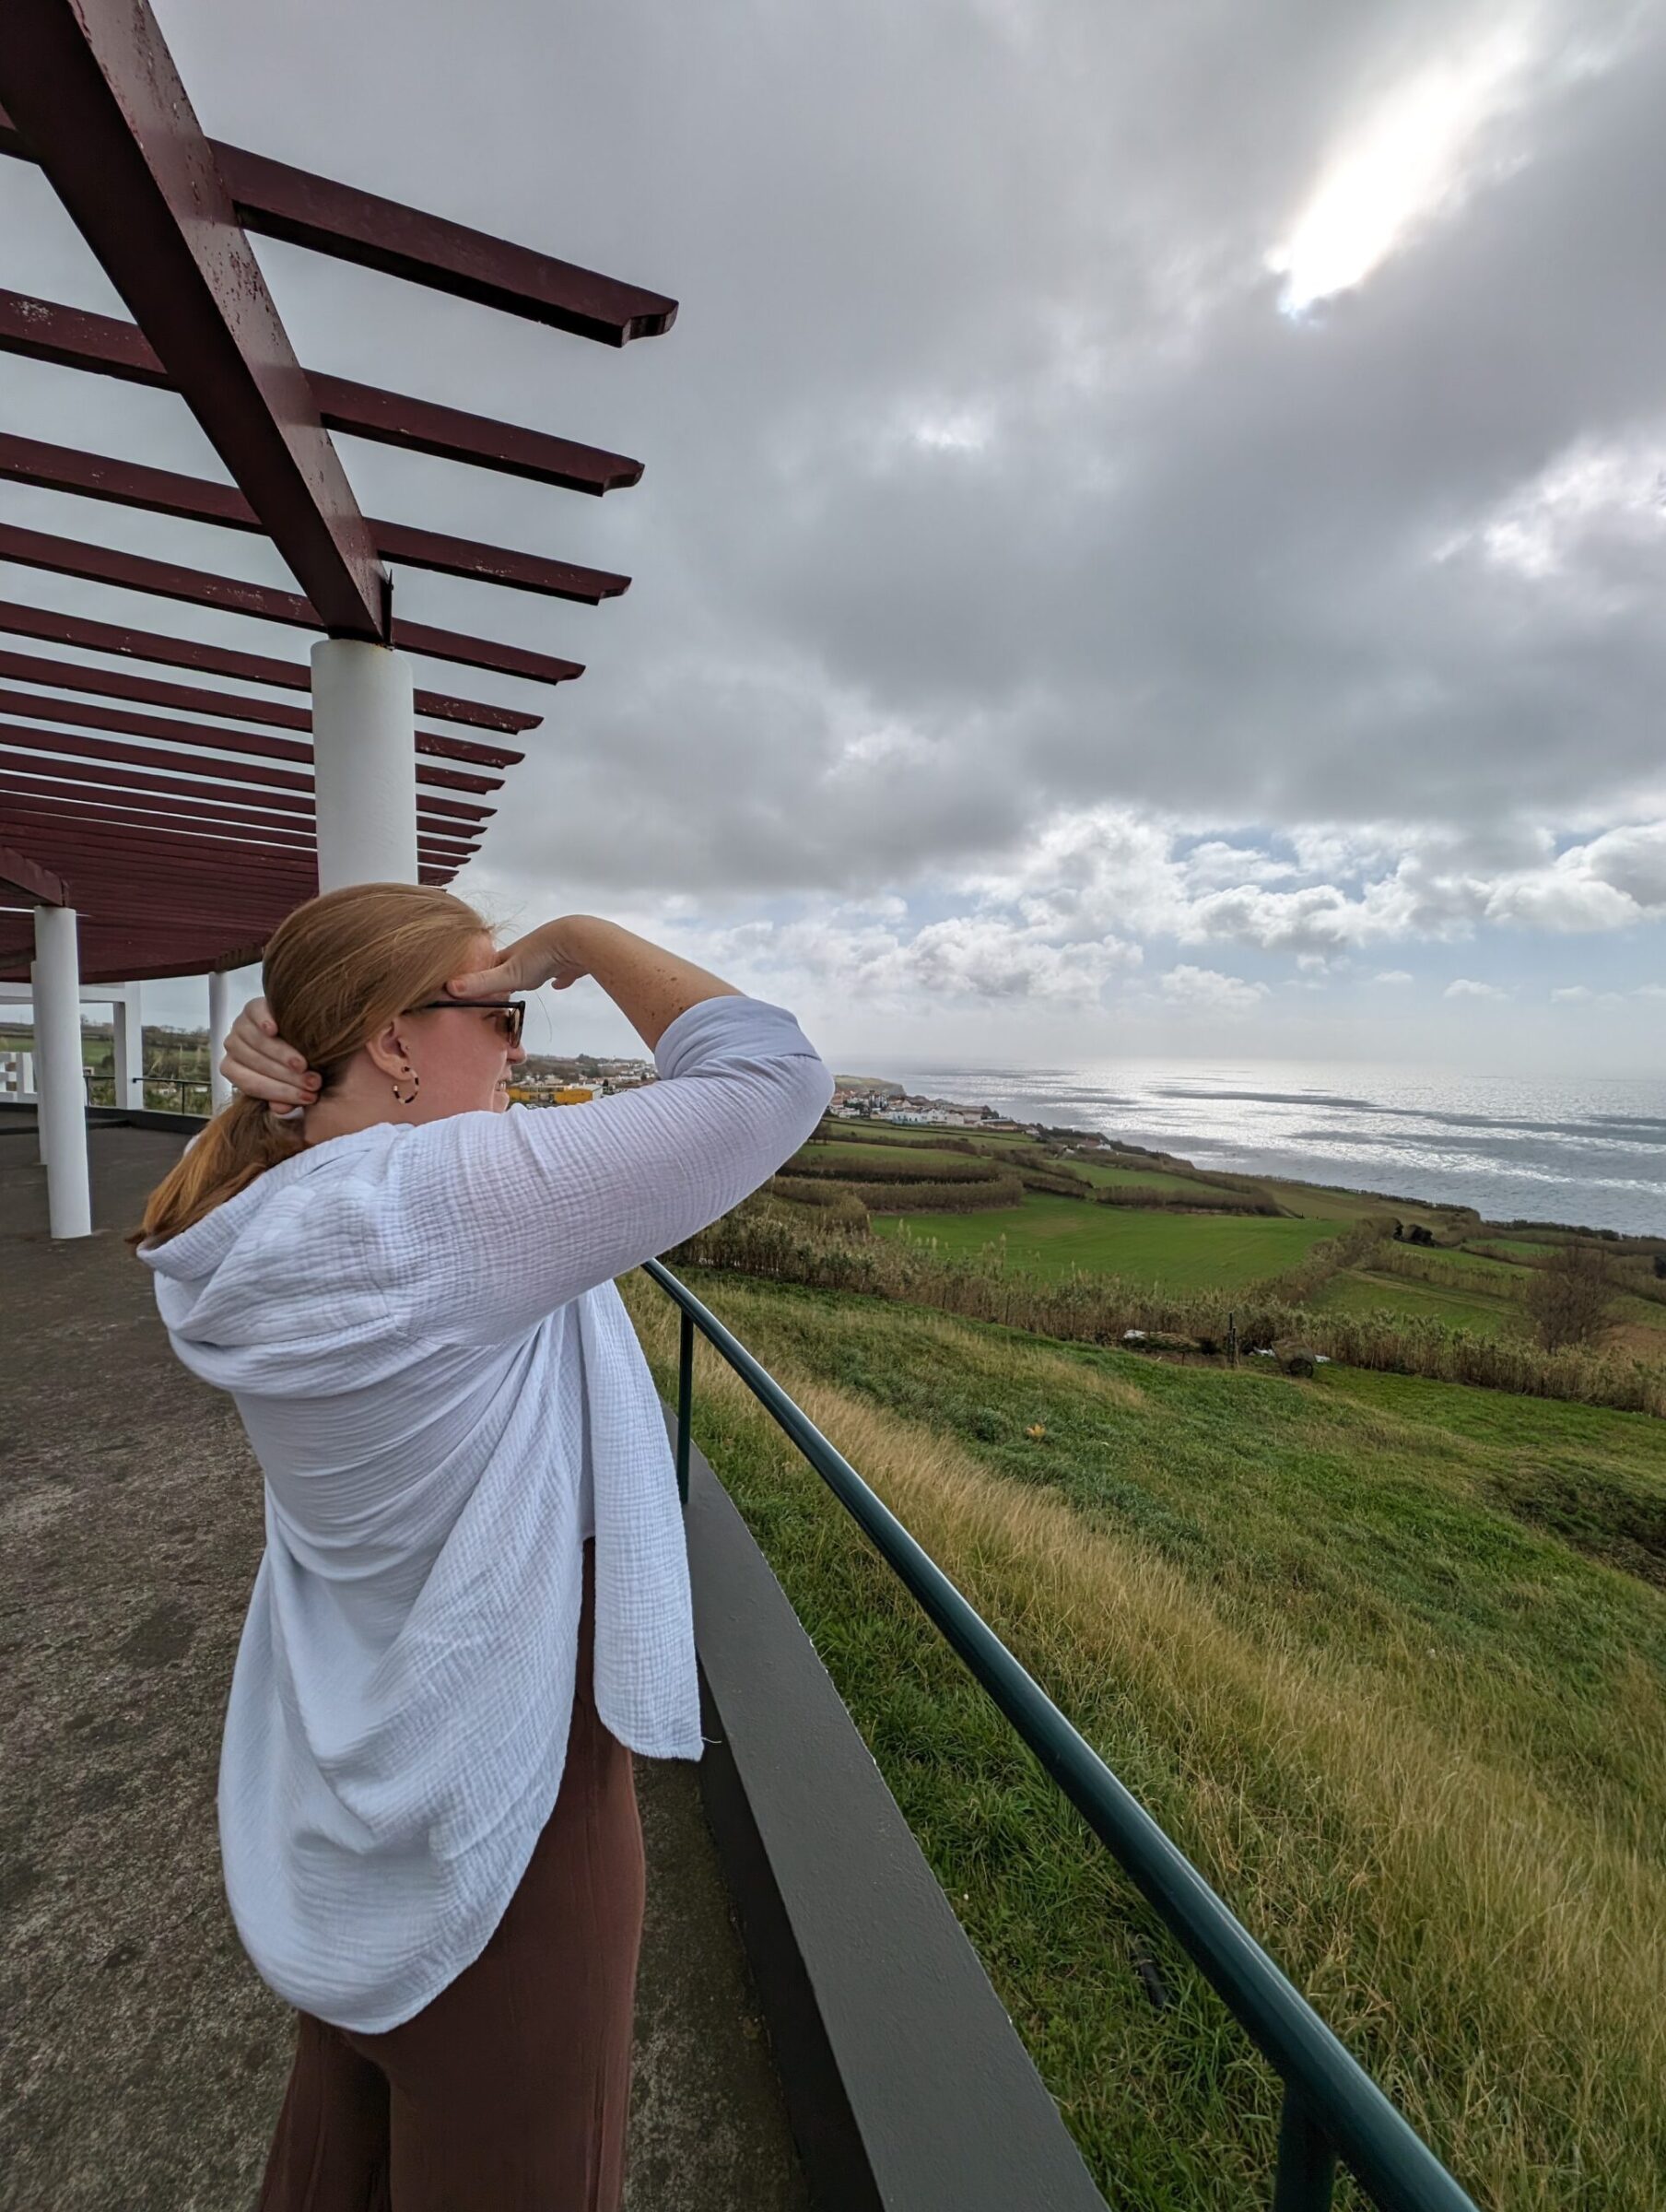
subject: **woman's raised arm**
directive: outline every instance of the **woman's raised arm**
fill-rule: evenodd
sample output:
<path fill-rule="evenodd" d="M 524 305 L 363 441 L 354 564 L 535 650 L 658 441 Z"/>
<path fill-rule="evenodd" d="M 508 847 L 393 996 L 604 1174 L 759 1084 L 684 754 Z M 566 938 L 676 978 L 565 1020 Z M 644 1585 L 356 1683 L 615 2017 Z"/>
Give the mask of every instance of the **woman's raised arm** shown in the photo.
<path fill-rule="evenodd" d="M 571 915 L 547 923 L 509 946 L 487 970 L 452 978 L 448 987 L 458 997 L 487 997 L 536 989 L 546 982 L 563 990 L 587 974 L 594 977 L 651 1051 L 673 1020 L 691 1006 L 712 997 L 740 994 L 736 987 L 679 956 L 616 924 L 595 916 Z M 315 1102 L 322 1079 L 281 1037 L 264 997 L 248 1001 L 229 1032 L 219 1071 L 234 1088 L 282 1112 Z"/>

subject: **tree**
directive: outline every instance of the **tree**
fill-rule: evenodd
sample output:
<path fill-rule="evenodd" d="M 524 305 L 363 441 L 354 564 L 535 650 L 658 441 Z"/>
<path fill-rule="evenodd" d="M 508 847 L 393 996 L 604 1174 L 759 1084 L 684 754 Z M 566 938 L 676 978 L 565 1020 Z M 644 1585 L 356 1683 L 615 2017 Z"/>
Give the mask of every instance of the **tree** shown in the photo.
<path fill-rule="evenodd" d="M 1599 1344 L 1609 1325 L 1613 1293 L 1605 1255 L 1593 1245 L 1571 1241 L 1560 1245 L 1536 1271 L 1527 1288 L 1525 1302 L 1541 1347 L 1548 1351 Z"/>

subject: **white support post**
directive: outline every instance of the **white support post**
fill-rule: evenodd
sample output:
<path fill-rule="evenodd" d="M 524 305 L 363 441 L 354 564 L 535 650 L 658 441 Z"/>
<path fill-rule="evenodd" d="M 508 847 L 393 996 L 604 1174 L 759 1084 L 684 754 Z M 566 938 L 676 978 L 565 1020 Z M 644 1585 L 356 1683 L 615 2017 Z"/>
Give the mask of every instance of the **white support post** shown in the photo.
<path fill-rule="evenodd" d="M 48 1168 L 49 1132 L 43 1095 L 41 1030 L 40 1010 L 41 991 L 40 963 L 38 958 L 30 964 L 30 982 L 35 1046 L 29 1076 L 29 1087 L 33 1092 L 36 1109 L 36 1148 L 38 1164 Z"/>
<path fill-rule="evenodd" d="M 231 1100 L 232 1087 L 221 1074 L 219 1065 L 234 1014 L 231 1003 L 231 974 L 226 971 L 215 971 L 208 976 L 209 1012 L 208 1046 L 210 1068 L 210 1112 L 217 1114 Z"/>
<path fill-rule="evenodd" d="M 114 1103 L 119 1107 L 142 1108 L 144 1104 L 142 1004 L 140 984 L 123 985 L 122 994 L 112 1002 L 112 1071 L 114 1081 Z"/>
<path fill-rule="evenodd" d="M 35 919 L 34 1012 L 40 1096 L 38 1112 L 47 1163 L 49 1230 L 54 1239 L 84 1236 L 92 1233 L 81 1043 L 76 912 L 72 908 L 37 907 Z"/>
<path fill-rule="evenodd" d="M 410 665 L 401 654 L 382 647 L 351 640 L 325 640 L 311 649 L 311 679 L 318 875 L 321 892 L 357 883 L 417 880 L 414 692 Z"/>

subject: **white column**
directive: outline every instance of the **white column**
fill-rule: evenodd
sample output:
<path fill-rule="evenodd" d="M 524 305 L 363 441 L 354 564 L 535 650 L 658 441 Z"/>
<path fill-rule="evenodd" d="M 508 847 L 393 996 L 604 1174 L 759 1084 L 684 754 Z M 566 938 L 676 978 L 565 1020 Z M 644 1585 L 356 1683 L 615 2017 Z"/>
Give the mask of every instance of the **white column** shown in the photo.
<path fill-rule="evenodd" d="M 208 979 L 209 1007 L 208 1045 L 210 1067 L 210 1112 L 217 1113 L 229 1103 L 232 1095 L 231 1087 L 220 1072 L 219 1064 L 235 1011 L 232 1006 L 231 975 L 229 971 L 210 972 Z"/>
<path fill-rule="evenodd" d="M 122 996 L 114 1002 L 112 1013 L 112 1065 L 115 1085 L 115 1103 L 122 1107 L 144 1107 L 142 999 L 140 984 L 123 985 Z"/>
<path fill-rule="evenodd" d="M 321 891 L 363 882 L 417 881 L 413 678 L 407 660 L 389 649 L 355 641 L 325 640 L 311 652 L 319 883 Z"/>
<path fill-rule="evenodd" d="M 38 958 L 30 965 L 31 999 L 35 1045 L 29 1087 L 33 1092 L 36 1105 L 37 1159 L 40 1165 L 48 1166 L 49 1132 L 43 1099 L 42 1053 L 40 1006 L 41 990 L 40 964 Z"/>
<path fill-rule="evenodd" d="M 35 920 L 34 1011 L 40 1094 L 39 1116 L 47 1159 L 49 1225 L 53 1239 L 90 1235 L 91 1220 L 81 1046 L 76 915 L 74 910 L 38 906 Z"/>

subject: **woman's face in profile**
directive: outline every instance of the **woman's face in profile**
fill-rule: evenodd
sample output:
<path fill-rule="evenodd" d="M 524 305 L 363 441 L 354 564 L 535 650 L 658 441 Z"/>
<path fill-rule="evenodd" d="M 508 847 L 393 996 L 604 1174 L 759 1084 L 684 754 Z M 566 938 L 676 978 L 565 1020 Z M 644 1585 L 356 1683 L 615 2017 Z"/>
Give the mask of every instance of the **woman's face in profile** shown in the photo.
<path fill-rule="evenodd" d="M 400 1026 L 421 1081 L 410 1118 L 424 1121 L 468 1112 L 504 1110 L 509 1104 L 507 1087 L 510 1071 L 526 1058 L 525 1045 L 508 1043 L 503 1015 L 487 1009 L 461 1006 L 407 1016 Z M 497 949 L 490 936 L 482 934 L 475 942 L 459 973 L 487 967 L 497 959 Z"/>

